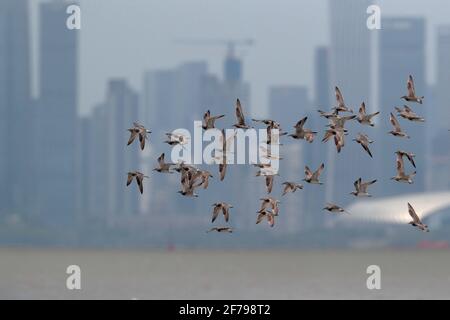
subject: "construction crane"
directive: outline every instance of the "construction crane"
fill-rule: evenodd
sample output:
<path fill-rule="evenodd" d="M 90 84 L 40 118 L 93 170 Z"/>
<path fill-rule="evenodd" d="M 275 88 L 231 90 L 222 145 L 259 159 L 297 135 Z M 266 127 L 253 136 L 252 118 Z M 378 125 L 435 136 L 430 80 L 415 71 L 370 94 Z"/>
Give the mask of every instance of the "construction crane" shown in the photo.
<path fill-rule="evenodd" d="M 227 53 L 225 58 L 224 67 L 224 77 L 225 81 L 233 83 L 234 82 L 240 82 L 242 77 L 242 65 L 241 60 L 237 58 L 235 53 L 236 47 L 241 46 L 250 46 L 254 45 L 254 40 L 249 38 L 245 39 L 209 39 L 187 38 L 177 39 L 175 42 L 179 44 L 190 45 L 215 46 L 219 45 L 221 46 L 225 45 L 227 49 Z"/>

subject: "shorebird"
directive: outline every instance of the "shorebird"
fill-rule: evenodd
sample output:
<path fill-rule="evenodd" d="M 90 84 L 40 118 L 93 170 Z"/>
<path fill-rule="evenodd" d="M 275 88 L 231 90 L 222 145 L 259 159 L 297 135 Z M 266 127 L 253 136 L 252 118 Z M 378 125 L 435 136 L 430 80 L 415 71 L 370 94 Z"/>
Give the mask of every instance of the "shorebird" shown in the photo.
<path fill-rule="evenodd" d="M 303 185 L 297 183 L 291 182 L 285 182 L 281 184 L 285 186 L 283 191 L 282 196 L 290 192 L 294 193 L 298 189 L 303 189 Z"/>
<path fill-rule="evenodd" d="M 215 207 L 213 209 L 212 222 L 213 224 L 221 210 L 226 222 L 230 221 L 229 220 L 229 209 L 234 207 L 224 202 L 217 202 L 219 203 L 215 203 L 211 206 Z"/>
<path fill-rule="evenodd" d="M 188 137 L 181 134 L 170 133 L 166 133 L 166 135 L 168 138 L 168 140 L 164 141 L 166 143 L 172 146 L 175 145 L 182 145 L 182 146 L 188 143 L 189 138 Z"/>
<path fill-rule="evenodd" d="M 206 232 L 208 233 L 214 231 L 221 233 L 221 232 L 228 233 L 232 233 L 233 231 L 234 230 L 230 227 L 214 227 L 212 228 Z"/>
<path fill-rule="evenodd" d="M 358 116 L 354 115 L 344 116 L 337 115 L 329 118 L 330 124 L 327 125 L 327 127 L 339 129 L 343 129 L 347 121 L 355 119 Z"/>
<path fill-rule="evenodd" d="M 157 160 L 158 162 L 158 167 L 153 169 L 153 171 L 156 171 L 160 173 L 172 173 L 170 170 L 172 165 L 175 165 L 172 163 L 167 163 L 164 161 L 165 155 L 163 152 L 158 158 Z"/>
<path fill-rule="evenodd" d="M 280 123 L 274 120 L 270 119 L 264 119 L 260 120 L 251 118 L 253 122 L 262 123 L 269 127 L 277 129 L 280 129 L 281 127 Z"/>
<path fill-rule="evenodd" d="M 423 102 L 424 96 L 418 97 L 417 95 L 416 97 L 414 82 L 413 78 L 410 74 L 407 83 L 407 91 L 408 91 L 407 95 L 401 97 L 401 99 L 403 99 L 410 102 L 416 102 L 420 104 L 424 103 Z"/>
<path fill-rule="evenodd" d="M 198 183 L 194 185 L 194 189 L 196 187 L 203 187 L 203 189 L 207 189 L 209 185 L 209 178 L 213 178 L 212 174 L 208 171 L 204 170 L 198 170 L 195 175 L 195 179 L 202 179 Z"/>
<path fill-rule="evenodd" d="M 272 191 L 274 179 L 274 175 L 266 175 L 265 178 L 265 183 L 267 192 L 269 195 Z"/>
<path fill-rule="evenodd" d="M 207 110 L 204 115 L 203 117 L 204 123 L 202 126 L 203 129 L 206 130 L 215 128 L 215 122 L 216 120 L 224 117 L 226 115 L 211 116 L 210 111 L 211 110 Z"/>
<path fill-rule="evenodd" d="M 143 182 L 144 178 L 149 178 L 149 177 L 138 171 L 134 171 L 132 172 L 128 172 L 127 175 L 127 184 L 125 185 L 129 186 L 132 182 L 134 178 L 135 179 L 138 186 L 141 194 L 143 193 Z"/>
<path fill-rule="evenodd" d="M 414 160 L 415 154 L 409 152 L 401 151 L 403 150 L 399 150 L 394 153 L 398 155 L 396 156 L 405 157 L 406 157 L 413 166 L 415 169 L 416 167 L 416 165 Z"/>
<path fill-rule="evenodd" d="M 397 154 L 397 175 L 391 178 L 391 180 L 394 180 L 398 182 L 402 182 L 406 183 L 413 184 L 413 179 L 416 175 L 416 171 L 415 170 L 412 174 L 406 175 L 405 172 L 403 158 L 401 155 Z"/>
<path fill-rule="evenodd" d="M 365 103 L 363 102 L 362 102 L 356 119 L 357 119 L 358 122 L 363 125 L 368 125 L 373 127 L 375 125 L 372 123 L 372 119 L 381 112 L 379 112 L 379 111 L 372 114 L 367 114 L 366 111 Z"/>
<path fill-rule="evenodd" d="M 145 142 L 148 138 L 148 134 L 152 133 L 150 132 L 152 131 L 148 130 L 143 126 L 136 122 L 133 123 L 133 128 L 128 129 L 126 130 L 130 132 L 130 137 L 128 141 L 127 145 L 131 145 L 137 136 L 139 138 L 141 150 L 144 150 L 145 146 Z"/>
<path fill-rule="evenodd" d="M 279 205 L 280 201 L 271 197 L 266 197 L 268 198 L 261 198 L 260 200 L 262 201 L 260 210 L 257 212 L 261 212 L 264 211 L 268 209 L 271 209 L 274 215 L 277 216 L 278 216 L 279 210 L 278 203 Z"/>
<path fill-rule="evenodd" d="M 272 160 L 282 160 L 283 158 L 277 155 L 273 155 L 271 151 L 271 147 L 270 150 L 262 145 L 261 144 L 260 149 L 262 153 L 261 157 L 265 159 Z"/>
<path fill-rule="evenodd" d="M 308 118 L 309 117 L 304 117 L 304 118 L 297 122 L 297 123 L 294 127 L 296 131 L 295 132 L 294 134 L 293 134 L 288 135 L 292 137 L 295 139 L 303 139 L 310 143 L 312 143 L 317 133 L 308 129 L 304 129 L 303 127 Z"/>
<path fill-rule="evenodd" d="M 339 206 L 335 204 L 329 203 L 327 203 L 326 207 L 325 207 L 321 210 L 326 210 L 333 213 L 345 213 L 350 214 L 346 210 Z"/>
<path fill-rule="evenodd" d="M 397 137 L 402 137 L 411 138 L 403 131 L 402 131 L 401 127 L 398 121 L 394 115 L 392 114 L 394 113 L 390 113 L 390 121 L 394 128 L 395 129 L 389 132 L 389 133 Z"/>
<path fill-rule="evenodd" d="M 371 157 L 373 157 L 371 152 L 369 148 L 369 145 L 375 141 L 370 140 L 368 136 L 365 134 L 363 134 L 359 133 L 356 138 L 352 140 L 360 144 L 369 155 Z"/>
<path fill-rule="evenodd" d="M 198 185 L 196 182 L 199 177 L 198 173 L 198 169 L 195 168 L 191 166 L 187 166 L 183 165 L 178 168 L 174 169 L 175 170 L 180 172 L 181 174 L 181 188 L 182 190 L 177 192 L 184 196 L 191 197 L 198 197 L 198 195 L 194 193 L 195 189 Z"/>
<path fill-rule="evenodd" d="M 275 223 L 275 215 L 271 212 L 265 209 L 264 210 L 258 211 L 258 215 L 257 217 L 256 224 L 258 224 L 265 219 L 266 219 L 270 227 L 273 227 Z"/>
<path fill-rule="evenodd" d="M 319 112 L 320 116 L 328 119 L 332 118 L 338 115 L 338 112 L 335 110 L 331 112 L 327 112 L 320 110 L 316 110 Z"/>
<path fill-rule="evenodd" d="M 335 90 L 335 95 L 338 106 L 332 109 L 336 111 L 337 112 L 349 112 L 353 113 L 353 110 L 352 110 L 346 106 L 343 96 L 340 91 L 338 87 L 336 85 Z"/>
<path fill-rule="evenodd" d="M 233 125 L 234 127 L 242 129 L 248 129 L 251 127 L 246 124 L 245 119 L 242 108 L 241 103 L 239 99 L 236 100 L 235 110 L 237 121 L 237 123 Z"/>
<path fill-rule="evenodd" d="M 378 180 L 374 180 L 366 182 L 362 182 L 362 179 L 360 178 L 354 182 L 354 186 L 356 191 L 349 193 L 357 197 L 371 197 L 367 190 L 370 185 L 374 184 Z"/>
<path fill-rule="evenodd" d="M 417 115 L 411 108 L 406 105 L 404 105 L 403 109 L 398 107 L 395 107 L 395 108 L 398 113 L 398 115 L 405 119 L 406 119 L 413 122 L 425 122 L 425 119 Z"/>
<path fill-rule="evenodd" d="M 412 218 L 413 220 L 410 222 L 408 223 L 415 227 L 425 232 L 429 232 L 428 226 L 421 221 L 421 220 L 416 213 L 414 209 L 410 203 L 408 203 L 408 208 L 409 214 Z"/>
<path fill-rule="evenodd" d="M 347 130 L 346 130 L 342 128 L 336 128 L 332 127 L 334 128 L 329 129 L 325 132 L 324 139 L 323 137 L 322 142 L 327 142 L 330 138 L 334 136 L 334 142 L 338 153 L 340 153 L 345 144 L 345 137 Z"/>
<path fill-rule="evenodd" d="M 318 180 L 321 174 L 325 167 L 326 166 L 322 163 L 318 169 L 313 173 L 309 168 L 308 166 L 305 166 L 305 179 L 302 180 L 305 181 L 308 183 L 313 184 L 324 184 Z"/>

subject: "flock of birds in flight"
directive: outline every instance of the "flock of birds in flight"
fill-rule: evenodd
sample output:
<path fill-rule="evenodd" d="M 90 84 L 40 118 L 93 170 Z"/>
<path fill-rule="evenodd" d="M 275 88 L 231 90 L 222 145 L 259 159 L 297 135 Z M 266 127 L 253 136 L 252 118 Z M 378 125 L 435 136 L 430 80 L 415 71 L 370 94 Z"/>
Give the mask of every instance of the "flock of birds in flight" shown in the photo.
<path fill-rule="evenodd" d="M 337 105 L 329 113 L 318 109 L 319 115 L 329 120 L 322 142 L 326 142 L 333 138 L 338 153 L 340 153 L 345 144 L 345 137 L 349 134 L 344 124 L 348 121 L 356 119 L 360 124 L 374 127 L 373 118 L 377 116 L 379 112 L 367 114 L 364 101 L 360 107 L 357 115 L 345 103 L 339 88 L 335 86 L 335 93 Z M 162 173 L 171 173 L 176 172 L 180 174 L 181 191 L 177 192 L 186 197 L 199 197 L 194 191 L 198 188 L 208 189 L 209 179 L 213 177 L 210 172 L 182 162 L 177 164 L 165 162 L 165 154 L 163 153 L 157 158 L 158 166 L 152 170 Z M 260 198 L 261 206 L 257 212 L 256 225 L 266 219 L 271 228 L 275 223 L 275 219 L 279 214 L 279 205 L 280 201 L 270 196 Z M 405 167 L 405 157 L 415 169 L 416 167 L 414 160 L 415 155 L 409 152 L 398 150 L 396 154 L 397 175 L 390 179 L 400 182 L 412 184 L 417 171 L 407 174 Z M 256 123 L 261 123 L 266 126 L 268 135 L 267 148 L 261 147 L 265 152 L 265 157 L 269 159 L 282 159 L 270 153 L 271 146 L 274 142 L 278 143 L 279 136 L 288 135 L 280 129 L 281 125 L 277 121 L 270 119 L 259 120 L 251 119 Z M 295 139 L 300 139 L 312 143 L 318 133 L 304 127 L 308 117 L 304 117 L 294 125 L 295 132 L 289 136 Z M 127 145 L 131 144 L 138 138 L 142 151 L 151 132 L 135 121 L 132 128 L 128 129 L 130 135 Z M 271 195 L 275 177 L 277 173 L 271 170 L 271 164 L 258 163 L 253 165 L 260 169 L 255 176 L 264 176 L 267 193 Z M 219 165 L 219 177 L 222 182 L 226 176 L 227 163 L 226 159 L 230 142 L 233 136 L 226 139 L 224 130 L 222 130 L 221 142 L 222 146 L 222 154 L 218 159 L 222 160 Z M 230 210 L 233 206 L 225 202 L 217 202 L 212 205 L 212 224 L 216 221 L 221 212 L 225 220 L 228 224 L 230 217 Z M 372 197 L 367 189 L 378 180 L 364 181 L 360 178 L 354 182 L 354 191 L 350 193 L 356 197 Z M 309 184 L 323 184 L 319 179 L 326 166 L 322 163 L 316 171 L 312 171 L 309 167 L 305 165 L 305 178 L 302 180 Z M 422 104 L 424 96 L 416 96 L 413 77 L 410 75 L 407 82 L 407 94 L 399 99 Z M 398 115 L 404 119 L 414 122 L 425 122 L 423 118 L 417 115 L 410 107 L 406 105 L 402 108 L 394 107 Z M 410 138 L 402 128 L 396 116 L 390 112 L 390 122 L 394 128 L 388 134 L 401 138 Z M 235 107 L 237 122 L 233 127 L 243 129 L 251 128 L 246 122 L 240 100 L 237 99 Z M 422 222 L 410 203 L 408 203 L 408 210 L 412 220 L 409 224 L 425 232 L 429 232 L 428 226 Z M 135 180 L 142 195 L 144 178 L 149 177 L 138 171 L 128 172 L 127 186 Z M 204 114 L 202 128 L 206 130 L 215 128 L 216 121 L 226 116 L 223 115 L 212 116 L 209 110 Z M 374 142 L 366 134 L 358 133 L 354 141 L 359 144 L 371 158 L 370 144 Z M 170 133 L 166 133 L 168 139 L 164 142 L 172 146 L 186 144 L 188 138 L 182 135 Z M 284 186 L 282 196 L 303 189 L 303 185 L 296 182 L 286 181 L 281 184 Z M 327 203 L 323 209 L 333 213 L 348 213 L 345 209 L 333 203 Z M 216 226 L 207 231 L 232 232 L 232 228 L 228 226 Z M 274 129 L 278 130 L 278 135 L 271 134 Z"/>

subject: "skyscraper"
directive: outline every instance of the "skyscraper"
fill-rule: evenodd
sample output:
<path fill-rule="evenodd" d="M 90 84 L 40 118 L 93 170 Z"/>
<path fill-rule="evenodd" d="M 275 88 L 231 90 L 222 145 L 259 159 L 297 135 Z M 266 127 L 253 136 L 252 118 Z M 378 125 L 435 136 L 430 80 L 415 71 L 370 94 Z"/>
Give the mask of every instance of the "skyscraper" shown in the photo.
<path fill-rule="evenodd" d="M 0 5 L 0 136 L 4 137 L 0 141 L 0 181 L 4 181 L 0 186 L 0 215 L 17 213 L 22 215 L 30 209 L 32 195 L 30 185 L 32 158 L 29 148 L 32 144 L 33 134 L 24 128 L 32 129 L 31 122 L 32 118 L 30 110 L 30 49 L 28 0 L 1 0 Z"/>
<path fill-rule="evenodd" d="M 436 114 L 436 121 L 433 121 L 436 125 L 437 130 L 449 128 L 448 120 L 450 119 L 450 25 L 445 26 L 438 27 L 437 44 L 437 82 L 436 86 L 437 98 L 437 103 L 434 109 Z"/>
<path fill-rule="evenodd" d="M 107 186 L 107 211 L 109 222 L 113 224 L 120 222 L 122 218 L 126 218 L 138 214 L 139 210 L 139 203 L 138 192 L 134 184 L 127 189 L 124 183 L 127 172 L 136 170 L 140 171 L 140 165 L 139 160 L 141 151 L 137 142 L 131 146 L 125 145 L 128 138 L 125 134 L 127 130 L 138 117 L 139 104 L 138 95 L 135 91 L 130 88 L 126 80 L 120 79 L 109 80 L 105 104 L 106 108 L 106 127 L 107 137 L 105 142 L 107 146 L 107 176 L 104 182 Z"/>
<path fill-rule="evenodd" d="M 417 114 L 426 117 L 427 101 L 426 96 L 423 105 L 415 103 L 406 103 L 399 98 L 407 93 L 406 85 L 409 74 L 414 77 L 416 91 L 417 95 L 426 95 L 425 76 L 425 22 L 423 18 L 413 18 L 391 17 L 383 19 L 383 28 L 380 35 L 379 52 L 379 89 L 382 120 L 377 127 L 379 136 L 375 143 L 376 152 L 374 156 L 377 160 L 379 174 L 388 177 L 394 176 L 396 169 L 396 157 L 394 152 L 399 149 L 405 150 L 416 154 L 417 174 L 414 185 L 400 187 L 396 182 L 389 182 L 378 185 L 376 189 L 378 195 L 391 195 L 403 193 L 423 191 L 424 186 L 426 143 L 426 125 L 422 123 L 411 123 L 398 117 L 403 130 L 410 135 L 411 139 L 396 138 L 386 133 L 392 129 L 389 119 L 390 112 L 396 114 L 394 107 L 406 104 L 413 108 Z M 407 172 L 413 172 L 414 168 L 406 167 Z"/>
<path fill-rule="evenodd" d="M 371 110 L 370 100 L 371 74 L 371 31 L 367 27 L 366 22 L 367 16 L 366 11 L 370 1 L 363 0 L 346 0 L 344 1 L 329 1 L 331 41 L 330 52 L 330 78 L 331 84 L 329 90 L 332 106 L 335 106 L 334 87 L 338 86 L 343 94 L 347 105 L 357 111 L 361 102 L 365 101 Z M 368 178 L 372 177 L 371 167 L 366 165 L 368 160 L 358 147 L 352 144 L 348 135 L 346 145 L 341 153 L 337 154 L 333 142 L 328 142 L 328 160 L 325 174 L 326 176 L 327 200 L 339 202 L 344 205 L 351 200 L 348 196 L 348 191 L 338 186 L 351 186 L 358 177 Z M 361 129 L 354 122 L 349 122 L 346 126 L 351 133 Z M 373 130 L 368 132 L 369 136 L 373 135 Z"/>
<path fill-rule="evenodd" d="M 68 3 L 60 1 L 43 2 L 39 8 L 39 23 L 40 27 L 39 42 L 39 72 L 39 78 L 38 127 L 39 143 L 38 168 L 38 207 L 39 215 L 44 223 L 55 224 L 71 224 L 74 220 L 77 197 L 76 192 L 76 147 L 78 80 L 78 30 L 67 30 L 66 23 L 67 16 L 66 11 Z"/>

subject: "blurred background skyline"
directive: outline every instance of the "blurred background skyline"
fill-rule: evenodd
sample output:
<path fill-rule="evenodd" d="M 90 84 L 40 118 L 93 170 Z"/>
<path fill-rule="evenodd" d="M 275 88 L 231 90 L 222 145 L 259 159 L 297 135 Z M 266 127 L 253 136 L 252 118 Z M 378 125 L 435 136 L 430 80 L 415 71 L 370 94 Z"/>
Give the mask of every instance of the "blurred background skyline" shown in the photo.
<path fill-rule="evenodd" d="M 321 209 L 327 200 L 351 207 L 354 201 L 348 194 L 357 178 L 380 179 L 373 189 L 375 199 L 406 195 L 448 191 L 450 187 L 450 141 L 448 133 L 450 114 L 450 5 L 444 1 L 376 1 L 356 0 L 334 1 L 249 1 L 242 3 L 195 1 L 80 1 L 82 30 L 68 30 L 66 9 L 73 1 L 0 0 L 0 129 L 4 138 L 0 143 L 0 181 L 9 181 L 0 187 L 0 241 L 5 244 L 138 245 L 163 246 L 169 244 L 204 245 L 204 230 L 209 229 L 210 204 L 222 199 L 235 205 L 231 223 L 241 233 L 229 241 L 232 246 L 263 245 L 261 240 L 284 246 L 324 247 L 338 245 L 363 245 L 371 239 L 381 239 L 375 245 L 412 244 L 425 240 L 449 242 L 449 208 L 441 208 L 433 216 L 434 233 L 425 239 L 406 226 L 389 223 L 361 227 L 358 222 L 347 223 L 324 214 Z M 262 181 L 254 176 L 254 168 L 239 166 L 231 167 L 223 184 L 218 182 L 216 167 L 208 168 L 215 176 L 209 189 L 201 193 L 199 199 L 186 199 L 178 195 L 178 175 L 151 175 L 141 197 L 135 188 L 125 188 L 125 172 L 138 169 L 150 174 L 160 153 L 171 151 L 162 143 L 163 133 L 178 128 L 192 129 L 193 121 L 200 119 L 206 109 L 227 115 L 220 126 L 230 127 L 234 120 L 234 100 L 241 98 L 247 118 L 266 116 L 278 120 L 287 131 L 302 117 L 309 116 L 307 127 L 320 132 L 313 144 L 283 139 L 280 180 L 302 180 L 304 165 L 314 168 L 325 162 L 324 187 L 307 186 L 296 194 L 283 197 L 282 214 L 270 236 L 265 227 L 254 224 L 260 196 L 266 195 Z M 357 110 L 363 100 L 370 111 L 381 111 L 374 128 L 363 128 L 357 123 L 348 124 L 350 135 L 342 154 L 337 155 L 333 145 L 319 142 L 326 121 L 318 116 L 317 108 L 328 110 L 334 105 L 333 88 L 339 86 L 348 104 Z M 409 73 L 414 76 L 417 93 L 425 96 L 424 106 L 411 106 L 428 121 L 424 124 L 400 123 L 413 138 L 409 141 L 396 139 L 386 134 L 390 129 L 388 116 L 395 106 L 404 105 L 399 98 L 406 92 L 406 80 Z M 389 179 L 395 172 L 395 152 L 398 148 L 417 153 L 418 173 L 413 186 L 392 183 Z M 148 149 L 142 154 L 135 145 L 126 148 L 126 130 L 137 119 L 153 131 Z M 373 161 L 351 139 L 360 130 L 375 140 Z M 366 9 L 371 3 L 381 6 L 381 30 L 368 31 Z M 394 215 L 407 214 L 406 207 L 385 208 Z M 222 245 L 218 239 L 207 240 L 210 246 Z M 426 210 L 426 197 L 420 209 Z"/>

